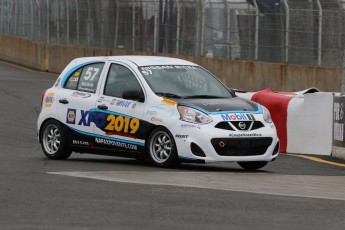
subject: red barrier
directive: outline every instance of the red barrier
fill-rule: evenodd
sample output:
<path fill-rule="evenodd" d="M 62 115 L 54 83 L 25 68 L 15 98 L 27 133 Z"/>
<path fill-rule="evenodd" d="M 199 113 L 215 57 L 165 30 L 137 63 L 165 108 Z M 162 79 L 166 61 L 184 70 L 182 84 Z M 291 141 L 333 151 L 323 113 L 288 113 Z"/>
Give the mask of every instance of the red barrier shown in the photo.
<path fill-rule="evenodd" d="M 287 113 L 288 105 L 291 99 L 291 96 L 296 95 L 292 93 L 280 92 L 274 92 L 269 89 L 265 90 L 259 91 L 252 96 L 251 100 L 259 103 L 267 108 L 270 112 L 273 121 L 276 127 L 278 136 L 280 141 L 280 153 L 286 153 L 287 149 Z"/>

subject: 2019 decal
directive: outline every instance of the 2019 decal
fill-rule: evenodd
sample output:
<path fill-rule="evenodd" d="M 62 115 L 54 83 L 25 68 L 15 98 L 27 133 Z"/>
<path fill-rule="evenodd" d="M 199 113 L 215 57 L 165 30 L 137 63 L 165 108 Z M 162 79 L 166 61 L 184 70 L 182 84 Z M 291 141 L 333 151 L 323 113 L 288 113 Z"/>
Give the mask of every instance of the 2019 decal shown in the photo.
<path fill-rule="evenodd" d="M 140 127 L 140 120 L 137 118 L 127 116 L 118 114 L 110 114 L 96 111 L 88 110 L 80 110 L 80 118 L 77 125 L 82 126 L 90 126 L 92 121 L 96 126 L 96 127 L 100 129 L 106 133 L 104 134 L 111 135 L 117 135 L 128 136 L 134 138 L 136 134 Z M 76 124 L 76 110 L 69 108 L 67 111 L 67 116 L 66 120 L 68 124 Z"/>
<path fill-rule="evenodd" d="M 140 124 L 140 123 L 139 119 L 135 118 L 124 117 L 120 116 L 116 116 L 112 114 L 109 114 L 106 119 L 108 122 L 107 124 L 104 128 L 105 131 L 113 131 L 126 133 L 135 134 L 139 128 Z"/>

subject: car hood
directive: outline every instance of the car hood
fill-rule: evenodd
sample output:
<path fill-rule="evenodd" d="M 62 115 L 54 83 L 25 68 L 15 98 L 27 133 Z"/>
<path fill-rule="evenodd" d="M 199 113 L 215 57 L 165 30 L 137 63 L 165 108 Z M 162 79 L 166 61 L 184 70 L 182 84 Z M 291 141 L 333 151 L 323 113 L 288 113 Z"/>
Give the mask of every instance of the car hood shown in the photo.
<path fill-rule="evenodd" d="M 220 112 L 225 111 L 223 112 L 236 111 L 250 111 L 254 112 L 258 111 L 258 104 L 247 99 L 236 97 L 234 98 L 227 98 L 205 99 L 173 99 L 176 101 L 181 105 L 184 105 L 192 107 L 196 107 L 205 111 L 210 112 Z"/>

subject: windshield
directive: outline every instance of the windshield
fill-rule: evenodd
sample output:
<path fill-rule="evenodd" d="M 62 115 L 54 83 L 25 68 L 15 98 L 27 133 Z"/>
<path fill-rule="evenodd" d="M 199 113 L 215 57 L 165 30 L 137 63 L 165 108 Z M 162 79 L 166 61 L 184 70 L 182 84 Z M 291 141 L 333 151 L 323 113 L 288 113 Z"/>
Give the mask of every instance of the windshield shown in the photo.
<path fill-rule="evenodd" d="M 163 66 L 147 66 L 139 67 L 139 70 L 142 74 L 152 89 L 157 95 L 174 98 L 228 98 L 232 96 L 229 90 L 216 79 L 216 78 L 200 67 L 196 66 L 172 65 L 167 65 Z"/>

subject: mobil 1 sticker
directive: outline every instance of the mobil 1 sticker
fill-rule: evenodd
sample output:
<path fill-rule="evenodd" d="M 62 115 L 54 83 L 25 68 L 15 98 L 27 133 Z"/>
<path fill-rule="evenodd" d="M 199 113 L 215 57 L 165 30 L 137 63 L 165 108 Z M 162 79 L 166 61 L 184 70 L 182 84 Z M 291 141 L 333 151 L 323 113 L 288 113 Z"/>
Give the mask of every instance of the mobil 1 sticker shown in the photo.
<path fill-rule="evenodd" d="M 222 120 L 225 121 L 253 121 L 255 120 L 254 115 L 250 114 L 240 113 L 233 113 L 229 114 L 222 114 L 220 115 Z"/>

